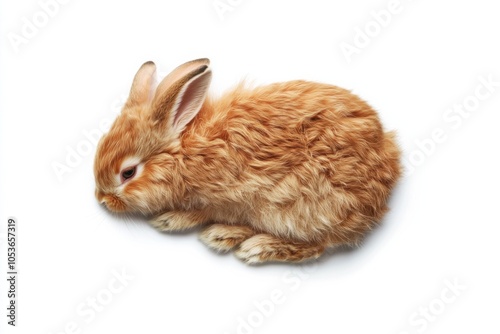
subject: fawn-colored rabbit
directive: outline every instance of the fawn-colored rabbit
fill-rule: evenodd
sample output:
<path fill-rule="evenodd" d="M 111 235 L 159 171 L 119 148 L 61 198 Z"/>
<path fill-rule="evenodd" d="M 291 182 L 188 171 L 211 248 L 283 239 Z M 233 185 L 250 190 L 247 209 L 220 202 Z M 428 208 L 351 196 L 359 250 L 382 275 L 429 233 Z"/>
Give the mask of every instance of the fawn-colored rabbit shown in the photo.
<path fill-rule="evenodd" d="M 204 225 L 199 238 L 208 246 L 219 251 L 235 250 L 236 256 L 249 263 L 268 261 L 299 261 L 320 256 L 327 247 L 358 243 L 365 234 L 376 225 L 386 211 L 388 197 L 400 174 L 400 153 L 392 132 L 384 132 L 376 112 L 365 102 L 345 89 L 330 85 L 304 81 L 291 81 L 250 89 L 240 85 L 216 100 L 206 96 L 212 76 L 208 59 L 197 59 L 177 67 L 159 85 L 155 85 L 156 68 L 153 62 L 144 63 L 135 76 L 127 102 L 108 133 L 99 142 L 94 166 L 97 199 L 113 212 L 138 212 L 152 216 L 151 224 L 162 231 L 177 231 Z"/>

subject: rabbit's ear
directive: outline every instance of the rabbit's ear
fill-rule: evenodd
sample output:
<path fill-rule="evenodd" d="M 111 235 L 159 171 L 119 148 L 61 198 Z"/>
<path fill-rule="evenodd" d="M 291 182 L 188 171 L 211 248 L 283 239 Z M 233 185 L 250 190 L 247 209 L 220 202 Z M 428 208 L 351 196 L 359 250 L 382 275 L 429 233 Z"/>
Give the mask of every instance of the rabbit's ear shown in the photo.
<path fill-rule="evenodd" d="M 178 67 L 174 70 L 159 84 L 152 102 L 153 119 L 177 136 L 183 131 L 185 127 L 197 114 L 200 110 L 206 97 L 211 80 L 211 72 L 208 59 L 198 59 L 186 63 Z"/>
<path fill-rule="evenodd" d="M 151 102 L 152 98 L 153 98 L 156 79 L 156 66 L 153 61 L 148 61 L 142 65 L 136 74 L 133 81 L 128 100 L 126 105 L 132 106 L 145 104 Z"/>

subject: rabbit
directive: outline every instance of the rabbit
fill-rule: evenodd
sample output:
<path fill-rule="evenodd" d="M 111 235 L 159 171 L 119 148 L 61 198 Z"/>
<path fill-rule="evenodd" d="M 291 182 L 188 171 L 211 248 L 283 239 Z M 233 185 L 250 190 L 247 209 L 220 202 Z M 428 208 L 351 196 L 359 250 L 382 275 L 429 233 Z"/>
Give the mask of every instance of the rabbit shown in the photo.
<path fill-rule="evenodd" d="M 133 212 L 147 216 L 153 226 L 162 231 L 181 231 L 201 226 L 199 239 L 213 250 L 221 252 L 233 251 L 238 258 L 249 264 L 267 262 L 295 262 L 316 259 L 327 249 L 342 245 L 357 246 L 369 230 L 377 226 L 386 211 L 388 199 L 401 173 L 400 152 L 393 132 L 384 132 L 377 113 L 364 101 L 347 90 L 332 85 L 298 80 L 250 88 L 243 83 L 218 98 L 207 96 L 212 74 L 208 59 L 197 59 L 179 66 L 156 85 L 156 65 L 151 61 L 143 64 L 135 75 L 128 99 L 108 132 L 99 140 L 94 165 L 97 200 L 112 212 Z"/>

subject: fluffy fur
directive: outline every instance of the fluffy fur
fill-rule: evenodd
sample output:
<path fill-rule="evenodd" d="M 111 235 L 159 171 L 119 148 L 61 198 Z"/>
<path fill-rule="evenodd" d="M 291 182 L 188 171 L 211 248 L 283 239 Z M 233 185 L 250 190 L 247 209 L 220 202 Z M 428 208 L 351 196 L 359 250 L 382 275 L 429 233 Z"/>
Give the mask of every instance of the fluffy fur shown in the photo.
<path fill-rule="evenodd" d="M 357 244 L 367 232 L 376 226 L 386 211 L 389 195 L 400 175 L 400 153 L 392 132 L 384 132 L 376 112 L 365 102 L 345 89 L 325 84 L 303 81 L 284 82 L 251 89 L 241 84 L 218 99 L 205 98 L 211 75 L 207 59 L 199 59 L 180 66 L 155 89 L 155 68 L 152 62 L 144 63 L 134 79 L 129 100 L 109 131 L 99 143 L 95 161 L 96 197 L 112 211 L 141 212 L 152 217 L 151 224 L 163 231 L 183 230 L 206 224 L 200 235 L 202 241 L 216 250 L 225 251 L 236 248 L 236 256 L 249 263 L 268 261 L 299 261 L 320 256 L 326 248 L 343 244 Z M 120 173 L 126 159 L 140 161 L 135 177 L 122 183 Z"/>

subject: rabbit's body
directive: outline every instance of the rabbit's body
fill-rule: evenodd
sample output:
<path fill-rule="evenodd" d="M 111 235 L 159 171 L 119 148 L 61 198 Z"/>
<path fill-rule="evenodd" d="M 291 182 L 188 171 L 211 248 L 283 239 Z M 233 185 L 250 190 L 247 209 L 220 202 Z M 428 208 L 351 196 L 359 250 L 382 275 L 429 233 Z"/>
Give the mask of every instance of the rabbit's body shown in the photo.
<path fill-rule="evenodd" d="M 384 133 L 376 112 L 363 101 L 348 91 L 334 86 L 304 81 L 292 81 L 250 89 L 241 85 L 217 100 L 209 99 L 202 101 L 193 120 L 187 122 L 178 136 L 167 136 L 142 165 L 142 172 L 122 192 L 131 198 L 137 198 L 134 203 L 122 194 L 104 200 L 109 207 L 113 201 L 121 201 L 126 211 L 141 211 L 154 214 L 153 225 L 163 230 L 179 230 L 207 223 L 211 224 L 201 232 L 201 240 L 217 250 L 228 250 L 239 245 L 236 254 L 247 262 L 259 262 L 267 260 L 285 260 L 295 261 L 318 256 L 328 247 L 344 244 L 355 244 L 380 220 L 387 208 L 386 204 L 391 190 L 400 175 L 399 152 L 391 133 Z M 133 159 L 144 161 L 142 154 L 136 152 Z M 143 140 L 143 145 L 150 146 L 151 139 Z M 111 210 L 122 211 L 122 206 L 117 205 Z M 190 94 L 189 87 L 184 94 Z"/>

